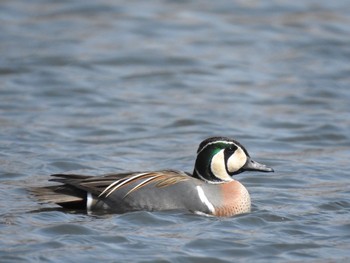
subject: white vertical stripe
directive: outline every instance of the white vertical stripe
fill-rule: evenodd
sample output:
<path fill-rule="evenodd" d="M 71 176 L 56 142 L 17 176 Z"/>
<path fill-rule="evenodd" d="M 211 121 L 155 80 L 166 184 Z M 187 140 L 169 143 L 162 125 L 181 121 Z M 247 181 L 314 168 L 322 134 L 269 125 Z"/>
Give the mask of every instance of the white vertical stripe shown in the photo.
<path fill-rule="evenodd" d="M 87 204 L 86 202 L 87 211 L 90 212 L 92 208 L 93 200 L 92 194 L 89 192 L 87 192 Z"/>
<path fill-rule="evenodd" d="M 211 213 L 213 214 L 215 213 L 215 209 L 213 205 L 208 199 L 203 190 L 201 186 L 196 186 L 196 187 L 198 194 L 199 197 L 202 203 L 206 205 Z"/>

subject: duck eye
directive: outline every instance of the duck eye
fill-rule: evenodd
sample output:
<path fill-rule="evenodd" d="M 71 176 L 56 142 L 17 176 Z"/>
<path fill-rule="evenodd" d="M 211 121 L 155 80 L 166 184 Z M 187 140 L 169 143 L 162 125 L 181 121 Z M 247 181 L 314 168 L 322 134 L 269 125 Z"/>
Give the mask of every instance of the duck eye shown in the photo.
<path fill-rule="evenodd" d="M 235 152 L 236 148 L 232 146 L 231 146 L 226 149 L 228 153 L 229 153 L 231 154 Z"/>

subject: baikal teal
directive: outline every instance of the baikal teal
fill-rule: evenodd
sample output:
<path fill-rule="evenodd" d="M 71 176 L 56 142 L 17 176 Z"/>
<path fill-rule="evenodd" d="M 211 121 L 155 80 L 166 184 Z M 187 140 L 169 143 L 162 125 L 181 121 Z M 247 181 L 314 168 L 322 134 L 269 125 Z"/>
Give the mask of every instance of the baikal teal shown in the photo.
<path fill-rule="evenodd" d="M 230 216 L 250 212 L 251 206 L 250 196 L 246 188 L 239 182 L 233 179 L 233 175 L 246 171 L 273 172 L 273 169 L 252 160 L 247 151 L 240 143 L 232 139 L 224 137 L 212 137 L 203 141 L 199 146 L 193 174 L 172 170 L 166 170 L 147 172 L 136 172 L 117 174 L 110 174 L 102 176 L 91 176 L 71 174 L 54 174 L 51 180 L 62 184 L 53 186 L 33 188 L 32 191 L 41 202 L 55 203 L 65 208 L 76 209 L 85 209 L 89 211 L 102 211 L 120 213 L 145 210 L 150 211 L 179 210 L 190 211 L 194 213 L 218 216 Z"/>

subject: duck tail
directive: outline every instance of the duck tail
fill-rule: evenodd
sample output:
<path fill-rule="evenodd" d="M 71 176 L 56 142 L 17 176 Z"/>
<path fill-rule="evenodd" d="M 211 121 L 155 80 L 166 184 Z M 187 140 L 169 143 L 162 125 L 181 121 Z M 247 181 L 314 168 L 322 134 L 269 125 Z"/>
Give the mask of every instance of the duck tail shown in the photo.
<path fill-rule="evenodd" d="M 58 205 L 64 208 L 71 209 L 86 209 L 87 199 L 87 195 L 86 191 L 82 190 L 70 185 L 65 184 L 61 185 L 50 186 L 40 187 L 33 187 L 28 190 L 39 202 L 44 203 L 53 203 Z"/>

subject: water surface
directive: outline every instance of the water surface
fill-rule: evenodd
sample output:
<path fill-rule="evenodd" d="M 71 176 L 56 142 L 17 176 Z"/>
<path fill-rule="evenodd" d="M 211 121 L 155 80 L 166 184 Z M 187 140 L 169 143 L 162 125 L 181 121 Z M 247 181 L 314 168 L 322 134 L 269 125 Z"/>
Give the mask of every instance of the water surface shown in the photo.
<path fill-rule="evenodd" d="M 346 262 L 350 260 L 350 190 L 349 186 L 350 106 L 350 7 L 347 1 L 219 1 L 136 1 L 125 3 L 121 1 L 33 1 L 5 1 L 0 4 L 0 179 L 0 256 L 2 262 L 298 262 Z M 274 174 L 245 173 L 235 177 L 247 187 L 251 195 L 253 206 L 252 213 L 228 218 L 207 217 L 177 212 L 138 212 L 119 215 L 91 215 L 71 213 L 39 204 L 28 196 L 25 187 L 45 184 L 51 173 L 70 172 L 97 175 L 110 172 L 172 168 L 192 172 L 196 148 L 202 139 L 215 135 L 230 136 L 240 141 L 256 160 L 272 166 L 275 170 Z"/>

